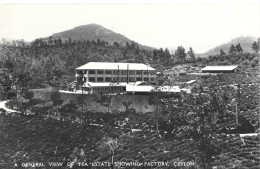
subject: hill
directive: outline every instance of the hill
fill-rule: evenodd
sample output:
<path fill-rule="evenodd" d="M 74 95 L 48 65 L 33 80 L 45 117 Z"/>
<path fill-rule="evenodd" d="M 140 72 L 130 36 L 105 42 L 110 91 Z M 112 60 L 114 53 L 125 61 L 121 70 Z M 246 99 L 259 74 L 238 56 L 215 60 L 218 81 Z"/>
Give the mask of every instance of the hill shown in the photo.
<path fill-rule="evenodd" d="M 207 57 L 207 56 L 219 54 L 221 49 L 225 50 L 223 51 L 227 53 L 228 53 L 229 49 L 232 44 L 236 45 L 236 44 L 240 43 L 241 46 L 244 52 L 247 52 L 252 53 L 253 51 L 251 47 L 252 47 L 252 43 L 255 41 L 257 41 L 257 38 L 255 37 L 240 37 L 233 39 L 229 42 L 218 46 L 212 49 L 211 49 L 207 52 L 202 54 L 198 54 L 198 56 L 203 57 Z"/>
<path fill-rule="evenodd" d="M 87 24 L 89 25 L 84 25 L 76 27 L 72 29 L 57 33 L 55 33 L 51 36 L 55 39 L 59 39 L 59 38 L 63 41 L 70 39 L 73 41 L 86 41 L 88 40 L 92 41 L 92 40 L 96 41 L 99 39 L 107 42 L 112 45 L 115 41 L 119 43 L 120 44 L 124 45 L 127 43 L 131 44 L 133 41 L 129 39 L 123 35 L 113 32 L 113 31 L 103 27 L 103 26 L 96 24 Z M 154 48 L 142 45 L 139 44 L 139 47 L 150 51 L 154 49 Z"/>

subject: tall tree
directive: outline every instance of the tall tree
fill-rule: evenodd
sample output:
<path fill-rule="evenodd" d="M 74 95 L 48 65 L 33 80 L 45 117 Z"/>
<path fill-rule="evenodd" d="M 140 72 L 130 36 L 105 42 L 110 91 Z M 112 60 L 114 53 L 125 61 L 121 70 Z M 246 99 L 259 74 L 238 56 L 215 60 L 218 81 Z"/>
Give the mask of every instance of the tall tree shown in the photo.
<path fill-rule="evenodd" d="M 114 47 L 117 48 L 121 47 L 120 46 L 120 45 L 116 40 L 114 43 Z"/>
<path fill-rule="evenodd" d="M 236 52 L 236 47 L 232 44 L 229 50 L 229 53 L 231 54 L 235 52 Z"/>
<path fill-rule="evenodd" d="M 192 62 L 195 62 L 195 54 L 192 48 L 190 47 L 188 52 L 187 53 L 190 57 Z"/>
<path fill-rule="evenodd" d="M 171 56 L 168 49 L 166 48 L 164 52 L 164 56 L 165 54 L 164 58 L 165 56 L 166 65 L 169 65 Z"/>
<path fill-rule="evenodd" d="M 181 46 L 178 46 L 177 50 L 175 51 L 175 55 L 178 59 L 183 61 L 184 60 L 185 60 L 187 53 L 186 55 L 185 48 Z"/>
<path fill-rule="evenodd" d="M 48 39 L 48 44 L 51 45 L 52 45 L 54 41 L 52 36 L 51 35 Z"/>
<path fill-rule="evenodd" d="M 259 42 L 255 42 L 257 41 L 253 42 L 252 47 L 253 50 L 258 53 L 260 48 L 260 46 Z"/>
<path fill-rule="evenodd" d="M 226 54 L 222 48 L 220 51 L 220 55 L 222 56 L 226 55 Z"/>
<path fill-rule="evenodd" d="M 50 96 L 53 103 L 53 106 L 57 106 L 59 109 L 59 105 L 61 105 L 63 101 L 61 98 L 61 95 L 59 91 L 55 91 L 51 93 L 51 96 Z"/>
<path fill-rule="evenodd" d="M 99 143 L 100 156 L 104 156 L 112 158 L 110 160 L 111 164 L 110 168 L 113 169 L 114 169 L 114 157 L 116 152 L 119 148 L 120 144 L 118 138 L 108 137 L 104 136 Z"/>
<path fill-rule="evenodd" d="M 236 46 L 236 51 L 239 52 L 243 52 L 243 50 L 239 42 Z"/>
<path fill-rule="evenodd" d="M 140 63 L 147 63 L 147 57 L 142 53 L 138 54 L 135 58 L 135 62 Z"/>

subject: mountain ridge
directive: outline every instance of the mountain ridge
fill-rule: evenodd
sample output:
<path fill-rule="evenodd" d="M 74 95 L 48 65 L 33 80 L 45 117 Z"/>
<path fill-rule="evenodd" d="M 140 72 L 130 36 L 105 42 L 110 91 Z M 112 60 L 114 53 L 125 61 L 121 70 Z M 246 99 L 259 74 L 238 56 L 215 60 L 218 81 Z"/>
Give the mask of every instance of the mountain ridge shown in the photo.
<path fill-rule="evenodd" d="M 252 44 L 253 42 L 258 40 L 259 38 L 251 36 L 242 36 L 240 37 L 239 37 L 232 39 L 228 42 L 217 46 L 211 49 L 206 52 L 198 54 L 196 54 L 200 57 L 207 57 L 211 55 L 215 55 L 219 54 L 221 49 L 226 53 L 228 53 L 229 49 L 232 44 L 235 45 L 237 45 L 239 42 L 244 52 L 248 52 L 250 53 L 254 52 L 252 48 Z"/>
<path fill-rule="evenodd" d="M 56 33 L 52 34 L 51 37 L 53 37 L 55 39 L 59 39 L 59 38 L 64 41 L 69 39 L 70 37 L 72 41 L 76 40 L 77 41 L 85 41 L 89 40 L 92 41 L 92 40 L 96 41 L 99 40 L 97 39 L 106 41 L 110 44 L 113 44 L 115 41 L 119 43 L 120 44 L 124 45 L 128 42 L 130 44 L 133 42 L 137 43 L 139 46 L 139 47 L 150 51 L 156 48 L 140 44 L 132 40 L 121 34 L 117 33 L 98 24 L 92 23 L 93 24 L 82 25 L 75 27 L 71 29 Z M 43 38 L 45 39 L 49 38 L 47 37 L 48 38 Z"/>

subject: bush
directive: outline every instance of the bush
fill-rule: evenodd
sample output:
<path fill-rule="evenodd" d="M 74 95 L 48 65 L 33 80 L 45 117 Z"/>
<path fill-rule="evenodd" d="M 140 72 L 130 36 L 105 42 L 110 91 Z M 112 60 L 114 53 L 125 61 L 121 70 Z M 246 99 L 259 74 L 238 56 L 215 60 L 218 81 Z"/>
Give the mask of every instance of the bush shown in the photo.
<path fill-rule="evenodd" d="M 247 65 L 246 66 L 250 64 L 249 60 L 247 59 L 246 58 L 243 62 L 243 65 Z"/>

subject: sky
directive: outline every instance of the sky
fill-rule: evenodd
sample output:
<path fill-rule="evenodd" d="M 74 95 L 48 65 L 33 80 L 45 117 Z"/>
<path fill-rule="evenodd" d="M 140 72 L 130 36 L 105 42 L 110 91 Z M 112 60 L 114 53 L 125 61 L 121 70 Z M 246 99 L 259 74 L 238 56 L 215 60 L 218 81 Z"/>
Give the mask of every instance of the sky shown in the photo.
<path fill-rule="evenodd" d="M 158 3 L 144 3 L 147 1 L 142 1 L 143 3 L 101 3 L 95 4 L 91 3 L 83 4 L 66 4 L 62 3 L 56 4 L 10 4 L 6 5 L 2 4 L 0 7 L 0 37 L 8 40 L 19 39 L 23 39 L 26 41 L 32 41 L 38 38 L 47 37 L 55 33 L 74 28 L 77 26 L 95 23 L 127 37 L 141 44 L 158 48 L 184 46 L 185 48 L 192 47 L 196 53 L 201 53 L 219 45 L 229 42 L 231 39 L 243 36 L 249 36 L 260 37 L 260 1 L 255 1 L 252 3 L 236 3 L 233 1 L 230 3 L 193 3 L 189 2 L 183 3 L 178 2 L 174 3 L 166 2 Z"/>

